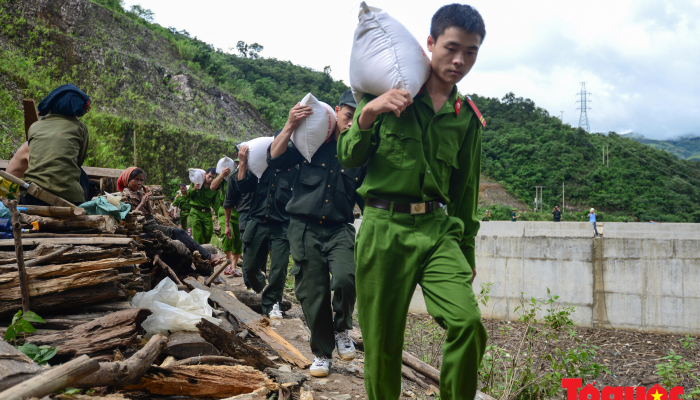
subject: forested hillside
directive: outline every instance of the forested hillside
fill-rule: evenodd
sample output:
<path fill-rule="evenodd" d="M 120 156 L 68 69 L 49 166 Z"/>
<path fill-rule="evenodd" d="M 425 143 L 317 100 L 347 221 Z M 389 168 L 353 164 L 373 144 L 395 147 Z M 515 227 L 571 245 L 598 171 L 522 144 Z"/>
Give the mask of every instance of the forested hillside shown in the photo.
<path fill-rule="evenodd" d="M 483 134 L 482 173 L 501 183 L 514 195 L 529 205 L 534 201 L 535 185 L 544 185 L 543 198 L 546 209 L 562 203 L 562 184 L 565 184 L 566 204 L 580 211 L 592 207 L 622 216 L 633 216 L 641 221 L 688 222 L 700 222 L 700 163 L 678 159 L 667 153 L 644 145 L 611 132 L 607 135 L 593 134 L 562 124 L 558 118 L 550 116 L 547 111 L 537 107 L 533 101 L 521 98 L 509 93 L 502 99 L 471 96 L 488 122 Z M 609 166 L 603 164 L 603 145 L 610 148 Z"/>
<path fill-rule="evenodd" d="M 235 142 L 271 133 L 285 122 L 289 109 L 308 92 L 331 105 L 348 86 L 331 78 L 329 66 L 322 72 L 264 56 L 263 45 L 239 43 L 239 49 L 217 49 L 185 32 L 154 24 L 152 13 L 139 7 L 125 10 L 119 0 L 0 0 L 0 158 L 7 159 L 24 139 L 21 98 L 33 98 L 38 101 L 60 84 L 75 83 L 93 97 L 93 110 L 83 118 L 92 135 L 87 165 L 120 168 L 133 164 L 133 140 L 136 135 L 139 165 L 146 166 L 150 183 L 170 185 L 186 179 L 186 168 L 212 166 L 221 156 L 232 153 Z M 535 185 L 543 185 L 546 209 L 561 203 L 562 183 L 566 188 L 566 204 L 579 212 L 571 218 L 580 219 L 584 209 L 596 207 L 604 218 L 700 222 L 700 164 L 680 159 L 617 135 L 590 134 L 563 124 L 530 101 L 509 94 L 502 99 L 472 96 L 488 122 L 484 133 L 482 173 L 501 184 L 521 202 L 532 204 Z M 602 165 L 602 145 L 610 145 L 610 166 Z"/>
<path fill-rule="evenodd" d="M 642 135 L 631 133 L 624 136 L 648 146 L 666 151 L 682 159 L 695 161 L 700 163 L 700 137 L 683 137 L 672 140 L 655 140 L 646 138 Z"/>

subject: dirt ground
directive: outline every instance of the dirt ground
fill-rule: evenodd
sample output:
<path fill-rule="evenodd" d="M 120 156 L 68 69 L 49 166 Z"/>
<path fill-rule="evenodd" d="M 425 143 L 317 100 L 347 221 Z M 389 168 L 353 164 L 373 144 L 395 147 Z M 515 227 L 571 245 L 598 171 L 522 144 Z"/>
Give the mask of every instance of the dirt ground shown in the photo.
<path fill-rule="evenodd" d="M 505 205 L 522 210 L 526 210 L 530 208 L 530 206 L 526 205 L 509 194 L 507 192 L 500 183 L 495 182 L 482 175 L 480 179 L 479 194 L 479 200 L 478 205 L 481 207 L 487 207 L 494 204 Z"/>

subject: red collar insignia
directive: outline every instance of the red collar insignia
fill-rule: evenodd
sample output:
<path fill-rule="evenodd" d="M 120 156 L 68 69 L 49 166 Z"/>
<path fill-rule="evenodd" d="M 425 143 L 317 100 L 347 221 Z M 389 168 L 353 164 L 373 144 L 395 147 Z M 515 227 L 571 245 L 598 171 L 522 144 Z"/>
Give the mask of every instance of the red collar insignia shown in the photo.
<path fill-rule="evenodd" d="M 484 118 L 472 100 L 468 95 L 465 95 L 465 98 L 468 103 L 481 123 L 484 128 L 486 126 L 486 122 Z"/>
<path fill-rule="evenodd" d="M 455 112 L 457 116 L 458 116 L 461 110 L 462 106 L 462 102 L 460 97 L 457 97 L 457 99 L 455 103 Z"/>

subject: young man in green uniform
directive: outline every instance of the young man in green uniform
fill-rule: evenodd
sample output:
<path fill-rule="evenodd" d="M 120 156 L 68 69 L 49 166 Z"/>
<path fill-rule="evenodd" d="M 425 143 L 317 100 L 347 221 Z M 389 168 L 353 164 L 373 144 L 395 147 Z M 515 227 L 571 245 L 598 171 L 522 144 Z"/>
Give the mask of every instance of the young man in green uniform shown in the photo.
<path fill-rule="evenodd" d="M 402 346 L 408 308 L 417 283 L 421 285 L 428 311 L 446 331 L 440 385 L 441 399 L 474 399 L 477 388 L 477 372 L 486 346 L 487 336 L 471 284 L 475 275 L 474 238 L 479 228 L 477 209 L 480 167 L 482 118 L 469 98 L 459 98 L 456 85 L 472 68 L 485 35 L 484 23 L 477 11 L 467 5 L 451 4 L 438 10 L 432 20 L 428 49 L 432 54 L 431 75 L 419 94 L 413 100 L 407 91 L 392 90 L 379 97 L 365 95 L 358 107 L 352 127 L 339 135 L 338 156 L 344 167 L 355 168 L 368 163 L 367 176 L 358 193 L 365 198 L 364 218 L 358 234 L 355 250 L 359 322 L 362 331 L 365 351 L 365 385 L 369 399 L 398 399 L 401 391 Z M 471 107 L 462 107 L 462 101 L 468 102 Z"/>
<path fill-rule="evenodd" d="M 289 243 L 286 232 L 289 221 L 289 215 L 284 208 L 292 196 L 292 186 L 298 171 L 296 167 L 280 170 L 269 166 L 259 179 L 247 169 L 248 155 L 248 146 L 241 146 L 239 153 L 240 164 L 237 179 L 238 190 L 242 193 L 253 193 L 250 209 L 250 220 L 247 224 L 242 240 L 243 244 L 243 273 L 248 285 L 257 293 L 262 292 L 261 305 L 264 313 L 274 319 L 281 319 L 283 316 L 278 304 L 282 299 L 289 261 Z M 270 253 L 271 262 L 267 288 L 265 276 L 262 272 L 265 268 L 268 253 Z"/>
<path fill-rule="evenodd" d="M 294 183 L 292 198 L 285 208 L 291 217 L 287 233 L 294 265 L 291 272 L 295 277 L 295 293 L 300 302 L 307 322 L 311 331 L 310 345 L 315 357 L 309 373 L 316 377 L 327 377 L 331 365 L 333 349 L 337 346 L 339 355 L 343 360 L 352 360 L 355 356 L 355 347 L 347 332 L 352 326 L 352 315 L 356 301 L 354 250 L 355 229 L 353 225 L 355 204 L 365 205 L 363 199 L 357 195 L 356 190 L 363 182 L 366 168 L 344 168 L 337 159 L 337 138 L 341 131 L 351 127 L 356 105 L 351 92 L 347 90 L 341 97 L 336 110 L 337 122 L 335 131 L 329 140 L 319 148 L 310 161 L 306 161 L 290 140 L 292 132 L 311 111 L 310 107 L 299 104 L 291 109 L 287 123 L 268 150 L 268 165 L 275 168 L 284 169 L 299 165 L 300 171 Z M 331 290 L 334 298 L 331 305 Z"/>
<path fill-rule="evenodd" d="M 213 167 L 206 171 L 204 186 L 200 188 L 200 184 L 192 184 L 186 195 L 190 200 L 191 209 L 188 218 L 188 225 L 192 230 L 192 236 L 198 243 L 205 244 L 209 243 L 213 234 L 213 222 L 211 209 L 218 194 L 218 189 L 224 177 L 230 173 L 230 169 L 225 169 L 220 176 L 216 177 L 216 171 Z"/>
<path fill-rule="evenodd" d="M 239 236 L 228 235 L 226 230 L 221 237 L 221 249 L 225 252 L 227 259 L 232 262 L 225 272 L 228 276 L 235 269 L 238 261 L 242 253 L 242 244 Z M 236 186 L 233 181 L 229 182 L 230 168 L 225 168 L 222 172 L 222 177 L 226 172 L 226 176 L 219 187 L 218 193 L 215 200 L 214 209 L 216 210 L 221 228 L 225 226 L 229 229 L 230 213 L 227 219 L 227 214 L 225 208 L 225 202 L 227 195 L 229 186 Z M 235 217 L 235 223 L 238 224 L 238 215 L 236 212 Z"/>
<path fill-rule="evenodd" d="M 179 210 L 179 217 L 180 221 L 181 229 L 187 230 L 187 218 L 188 218 L 191 206 L 190 203 L 190 199 L 186 196 L 187 188 L 185 183 L 181 183 L 179 186 L 179 190 L 180 192 L 175 199 L 172 204 L 173 207 L 177 207 Z"/>

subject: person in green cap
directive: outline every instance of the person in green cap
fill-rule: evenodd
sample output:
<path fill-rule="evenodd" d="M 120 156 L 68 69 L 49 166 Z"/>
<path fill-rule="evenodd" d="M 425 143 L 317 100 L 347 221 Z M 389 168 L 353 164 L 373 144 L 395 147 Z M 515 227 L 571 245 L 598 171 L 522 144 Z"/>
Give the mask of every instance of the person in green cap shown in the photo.
<path fill-rule="evenodd" d="M 282 319 L 283 315 L 279 305 L 282 299 L 289 261 L 289 243 L 286 233 L 290 215 L 285 211 L 285 207 L 292 196 L 292 186 L 298 171 L 296 167 L 285 169 L 278 169 L 268 166 L 259 179 L 248 170 L 248 146 L 243 145 L 238 153 L 240 164 L 237 179 L 238 190 L 242 193 L 253 193 L 249 213 L 250 219 L 247 223 L 243 237 L 243 272 L 246 284 L 257 293 L 262 292 L 261 301 L 262 312 L 272 319 Z M 271 262 L 267 287 L 264 271 L 269 253 Z"/>
<path fill-rule="evenodd" d="M 358 193 L 365 198 L 365 208 L 355 247 L 357 304 L 365 351 L 364 368 L 365 387 L 369 399 L 398 399 L 401 393 L 401 373 L 403 342 L 408 309 L 417 284 L 421 285 L 428 312 L 446 331 L 440 380 L 440 398 L 445 399 L 474 399 L 478 384 L 477 374 L 487 343 L 487 336 L 472 286 L 476 272 L 474 239 L 480 225 L 477 209 L 481 153 L 481 130 L 485 122 L 469 97 L 459 95 L 456 85 L 472 68 L 485 35 L 485 25 L 479 13 L 468 5 L 453 4 L 441 7 L 433 16 L 427 44 L 432 55 L 431 74 L 419 93 L 412 99 L 408 91 L 394 89 L 378 97 L 365 95 L 359 103 L 352 127 L 340 134 L 338 141 L 338 158 L 346 168 L 357 168 L 367 163 L 367 175 Z"/>
<path fill-rule="evenodd" d="M 188 218 L 191 206 L 190 203 L 190 199 L 186 196 L 187 190 L 187 186 L 184 182 L 179 185 L 179 192 L 172 204 L 173 207 L 176 207 L 175 214 L 176 216 L 179 209 L 179 216 L 180 226 L 183 230 L 187 231 L 187 218 Z"/>
<path fill-rule="evenodd" d="M 355 235 L 353 210 L 356 204 L 364 207 L 364 200 L 356 194 L 356 189 L 363 183 L 366 167 L 344 168 L 337 159 L 337 138 L 341 131 L 349 129 L 352 124 L 356 105 L 352 93 L 348 89 L 340 98 L 339 104 L 335 109 L 337 120 L 335 131 L 329 140 L 320 147 L 308 162 L 289 139 L 299 123 L 311 113 L 310 107 L 298 104 L 291 109 L 287 123 L 268 150 L 268 165 L 275 168 L 284 169 L 299 165 L 300 169 L 293 186 L 293 196 L 285 208 L 290 215 L 290 223 L 287 232 L 294 265 L 290 273 L 295 276 L 295 292 L 311 332 L 310 345 L 315 358 L 309 373 L 316 377 L 328 376 L 332 360 L 332 351 L 337 347 L 339 356 L 346 362 L 355 358 L 355 348 L 347 331 L 352 328 L 352 315 L 356 301 L 354 251 Z"/>
<path fill-rule="evenodd" d="M 198 243 L 203 244 L 210 243 L 214 231 L 213 226 L 213 219 L 211 210 L 214 205 L 218 192 L 219 187 L 224 178 L 230 174 L 230 168 L 225 168 L 217 178 L 215 168 L 209 168 L 206 172 L 203 188 L 198 184 L 192 184 L 185 195 L 190 199 L 190 204 L 191 208 L 187 224 L 192 230 L 192 236 Z"/>
<path fill-rule="evenodd" d="M 231 260 L 231 265 L 228 266 L 224 272 L 226 276 L 233 274 L 237 277 L 243 276 L 236 269 L 237 263 L 242 253 L 242 243 L 239 236 L 227 235 L 228 231 L 223 231 L 221 237 L 221 249 L 226 255 L 227 260 Z M 229 184 L 230 171 L 226 175 L 220 185 L 214 203 L 214 207 L 221 227 L 230 226 L 226 224 L 230 221 L 230 217 L 227 219 L 225 207 L 225 202 L 229 186 L 236 186 L 232 180 Z M 235 212 L 235 224 L 238 225 L 238 214 Z M 231 169 L 225 168 L 220 176 L 223 176 L 225 171 Z"/>

